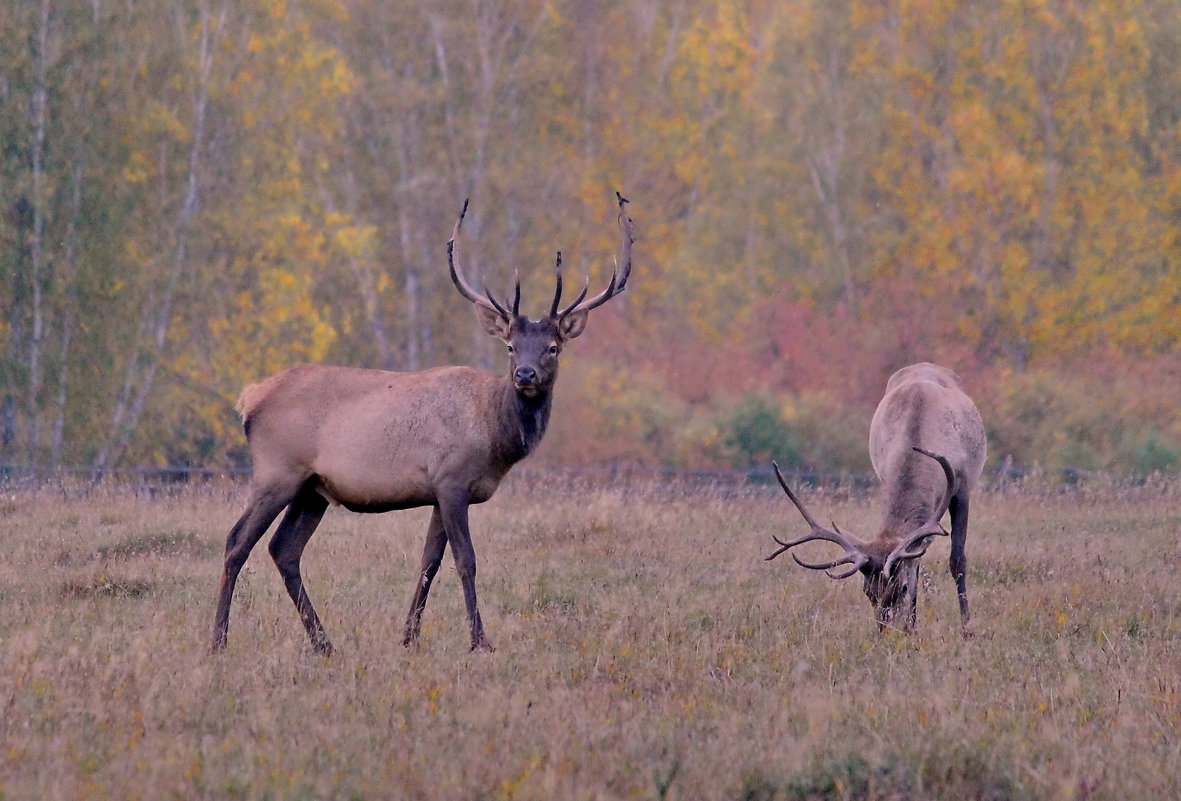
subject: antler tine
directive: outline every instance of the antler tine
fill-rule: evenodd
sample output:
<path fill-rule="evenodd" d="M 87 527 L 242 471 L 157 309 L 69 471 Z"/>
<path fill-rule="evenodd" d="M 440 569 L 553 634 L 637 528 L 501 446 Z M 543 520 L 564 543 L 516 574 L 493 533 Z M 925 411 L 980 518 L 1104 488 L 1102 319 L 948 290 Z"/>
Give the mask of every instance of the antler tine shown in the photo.
<path fill-rule="evenodd" d="M 486 299 L 464 279 L 460 266 L 458 242 L 459 233 L 469 205 L 470 199 L 465 199 L 463 206 L 454 226 L 451 238 L 447 244 L 448 261 L 450 274 L 453 282 L 457 289 L 464 298 L 480 306 L 496 312 L 506 319 L 510 319 L 506 310 L 493 300 L 489 291 L 485 288 Z"/>
<path fill-rule="evenodd" d="M 789 498 L 799 511 L 807 523 L 814 529 L 822 529 L 811 516 L 798 498 L 792 491 L 785 480 L 776 461 L 772 462 L 774 473 L 778 482 Z"/>
<path fill-rule="evenodd" d="M 783 553 L 796 546 L 807 542 L 821 540 L 844 546 L 839 540 L 835 538 L 831 533 L 820 527 L 816 527 L 812 532 L 794 540 L 784 542 L 774 535 L 771 535 L 773 540 L 781 546 L 777 550 L 767 557 L 765 557 L 765 561 L 770 561 Z"/>
<path fill-rule="evenodd" d="M 908 550 L 898 554 L 895 560 L 917 558 L 923 556 L 931 543 L 920 540 L 917 544 Z M 948 536 L 951 534 L 941 528 L 940 531 L 925 535 L 925 539 L 929 540 L 929 538 L 936 536 Z"/>
<path fill-rule="evenodd" d="M 556 278 L 556 285 L 555 292 L 549 316 L 554 319 L 557 315 L 563 289 L 562 260 L 562 255 L 561 250 L 557 251 L 555 268 Z"/>
<path fill-rule="evenodd" d="M 932 522 L 938 522 L 949 507 L 955 491 L 955 473 L 949 462 L 945 457 L 926 450 L 914 445 L 913 450 L 937 461 L 943 469 L 947 483 L 947 487 L 937 513 L 933 515 Z"/>
<path fill-rule="evenodd" d="M 447 244 L 449 267 L 452 279 L 460 293 L 469 301 L 482 304 L 484 300 L 466 283 L 457 265 L 460 260 L 459 256 L 458 241 L 460 230 L 469 205 L 470 199 L 466 199 L 453 227 L 453 232 Z"/>
<path fill-rule="evenodd" d="M 846 559 L 856 564 L 858 570 L 864 562 L 864 548 L 853 538 L 841 532 L 827 529 L 819 525 L 787 484 L 777 463 L 773 461 L 772 465 L 778 482 L 811 529 L 810 533 L 787 543 L 773 536 L 773 538 L 781 547 L 765 559 L 771 560 L 793 547 L 810 541 L 821 540 L 831 542 L 840 546 L 846 551 Z M 841 560 L 821 568 L 813 569 L 826 569 L 845 562 Z M 811 566 L 800 562 L 806 568 Z"/>
<path fill-rule="evenodd" d="M 625 204 L 629 203 L 629 200 L 616 191 L 616 196 L 619 208 L 618 217 L 621 228 L 622 239 L 621 246 L 621 252 L 619 261 L 623 263 L 621 275 L 616 291 L 621 292 L 625 289 L 632 266 L 631 251 L 634 240 L 634 231 L 632 219 L 626 214 Z"/>
<path fill-rule="evenodd" d="M 563 310 L 556 313 L 556 319 L 560 320 L 565 317 L 577 308 L 582 299 L 585 298 L 589 290 L 589 277 L 588 275 L 583 287 L 573 302 Z"/>
<path fill-rule="evenodd" d="M 785 543 L 774 535 L 771 535 L 773 540 L 781 546 L 781 547 L 765 558 L 765 561 L 771 561 L 792 547 L 794 543 Z"/>
<path fill-rule="evenodd" d="M 846 579 L 858 573 L 869 559 L 865 556 L 854 560 L 852 565 L 848 570 L 838 574 L 834 574 L 826 571 L 826 575 L 830 578 L 836 580 Z"/>
<path fill-rule="evenodd" d="M 911 532 L 891 551 L 883 566 L 883 573 L 888 576 L 891 572 L 893 564 L 901 559 L 917 558 L 923 555 L 929 546 L 931 536 L 949 536 L 949 532 L 944 529 L 940 523 L 942 516 L 948 509 L 955 490 L 955 473 L 949 462 L 945 457 L 915 446 L 913 450 L 935 460 L 943 469 L 947 484 L 943 498 L 930 517 Z"/>
<path fill-rule="evenodd" d="M 625 290 L 632 266 L 631 251 L 634 240 L 633 222 L 626 213 L 624 207 L 629 201 L 617 191 L 615 192 L 619 207 L 619 218 L 622 234 L 621 252 L 607 289 L 584 302 L 585 291 L 579 300 L 569 306 L 557 315 L 560 319 L 576 311 L 591 311 Z M 622 261 L 622 268 L 618 265 Z"/>
<path fill-rule="evenodd" d="M 464 204 L 458 217 L 454 225 L 451 240 L 454 241 L 458 239 L 458 235 L 470 203 L 470 198 L 465 198 Z"/>
<path fill-rule="evenodd" d="M 785 542 L 772 534 L 772 539 L 781 546 L 773 553 L 764 559 L 767 561 L 772 560 L 786 551 L 796 546 L 807 542 L 819 540 L 832 542 L 836 544 L 842 544 L 837 540 L 831 534 L 822 528 L 817 527 L 813 532 L 791 541 Z"/>
<path fill-rule="evenodd" d="M 521 296 L 521 284 L 519 270 L 514 270 L 515 281 L 514 296 L 512 304 L 512 313 L 514 318 L 518 316 Z"/>
<path fill-rule="evenodd" d="M 620 292 L 619 291 L 617 281 L 617 272 L 613 271 L 611 279 L 606 289 L 597 295 L 590 298 L 580 303 L 572 304 L 559 314 L 559 318 L 563 318 L 575 311 L 590 311 L 602 305 Z"/>
<path fill-rule="evenodd" d="M 792 559 L 799 565 L 809 569 L 825 571 L 830 578 L 838 580 L 847 578 L 859 572 L 868 560 L 865 556 L 860 554 L 855 557 L 847 554 L 845 557 L 823 563 L 810 563 L 802 560 L 793 552 Z M 831 573 L 826 571 L 843 564 L 851 564 L 852 566 L 849 570 L 836 574 Z"/>
<path fill-rule="evenodd" d="M 827 570 L 843 564 L 850 564 L 855 561 L 851 556 L 847 555 L 841 558 L 822 563 L 812 563 L 806 562 L 801 559 L 793 552 L 791 555 L 794 561 L 801 566 L 809 569 L 818 570 Z"/>
<path fill-rule="evenodd" d="M 508 310 L 497 301 L 485 282 L 483 286 L 485 296 L 492 306 L 500 315 L 506 319 L 511 319 Z"/>

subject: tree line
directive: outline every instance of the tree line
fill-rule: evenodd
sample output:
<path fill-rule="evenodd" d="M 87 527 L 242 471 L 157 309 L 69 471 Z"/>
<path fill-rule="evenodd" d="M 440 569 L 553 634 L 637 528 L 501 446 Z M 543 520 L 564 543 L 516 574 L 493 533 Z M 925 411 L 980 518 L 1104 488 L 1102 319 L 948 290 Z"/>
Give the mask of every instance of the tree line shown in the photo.
<path fill-rule="evenodd" d="M 636 271 L 625 302 L 601 314 L 567 357 L 553 426 L 540 462 L 745 466 L 772 456 L 802 465 L 864 469 L 867 419 L 892 369 L 925 358 L 956 368 L 986 416 L 995 460 L 1122 470 L 1176 469 L 1181 462 L 1176 393 L 1181 380 L 1181 24 L 1172 0 L 766 1 L 415 0 L 394 4 L 360 0 L 22 0 L 0 10 L 0 441 L 6 463 L 108 467 L 129 464 L 241 465 L 247 456 L 233 405 L 241 386 L 300 360 L 411 370 L 454 362 L 503 369 L 447 278 L 444 245 L 464 197 L 473 200 L 463 235 L 473 270 L 502 288 L 520 268 L 530 314 L 546 302 L 555 249 L 573 271 L 604 278 L 616 240 L 612 190 L 629 195 L 637 226 Z"/>

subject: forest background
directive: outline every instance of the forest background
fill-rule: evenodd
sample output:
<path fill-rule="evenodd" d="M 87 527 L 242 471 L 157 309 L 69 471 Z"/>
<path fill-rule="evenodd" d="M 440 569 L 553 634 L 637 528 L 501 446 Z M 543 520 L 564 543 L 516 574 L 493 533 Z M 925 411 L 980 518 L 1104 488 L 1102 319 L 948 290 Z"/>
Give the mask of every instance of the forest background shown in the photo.
<path fill-rule="evenodd" d="M 249 463 L 233 402 L 244 385 L 301 360 L 407 370 L 460 362 L 502 371 L 501 345 L 483 334 L 447 276 L 444 246 L 464 197 L 473 199 L 463 234 L 471 268 L 502 293 L 519 267 L 528 314 L 539 315 L 551 295 L 554 250 L 562 249 L 570 273 L 605 282 L 618 241 L 613 189 L 629 196 L 638 237 L 629 292 L 593 314 L 587 335 L 567 349 L 550 432 L 535 460 L 548 465 L 638 464 L 744 468 L 774 457 L 798 468 L 867 472 L 867 424 L 891 371 L 915 360 L 934 360 L 958 370 L 988 424 L 992 465 L 1141 473 L 1181 470 L 1181 22 L 1175 0 L 749 0 L 401 0 L 16 0 L 0 7 L 0 463 L 106 469 L 135 464 L 241 467 Z"/>

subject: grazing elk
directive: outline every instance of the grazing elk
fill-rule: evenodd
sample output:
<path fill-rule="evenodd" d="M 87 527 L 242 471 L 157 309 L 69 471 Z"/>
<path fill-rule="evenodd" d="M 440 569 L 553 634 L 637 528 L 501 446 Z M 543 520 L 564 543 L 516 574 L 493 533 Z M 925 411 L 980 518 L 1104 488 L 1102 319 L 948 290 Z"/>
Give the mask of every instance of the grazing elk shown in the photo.
<path fill-rule="evenodd" d="M 860 572 L 880 631 L 892 624 L 905 603 L 907 612 L 904 628 L 910 632 L 916 621 L 918 565 L 934 535 L 948 534 L 939 523 L 944 513 L 950 509 L 951 529 L 950 571 L 956 582 L 963 633 L 968 635 L 969 613 L 966 586 L 966 542 L 970 493 L 980 477 L 986 454 L 986 437 L 980 414 L 953 371 L 927 362 L 899 369 L 888 381 L 886 392 L 872 419 L 869 444 L 872 464 L 883 485 L 885 508 L 878 534 L 868 542 L 816 523 L 774 465 L 779 483 L 811 528 L 811 533 L 786 543 L 774 537 L 780 546 L 767 560 L 808 541 L 823 540 L 841 546 L 844 556 L 821 564 L 803 562 L 792 552 L 793 559 L 803 567 L 826 571 L 843 564 L 851 567 L 829 577 L 840 580 Z"/>
<path fill-rule="evenodd" d="M 562 307 L 561 252 L 557 255 L 555 292 L 548 314 L 535 322 L 520 314 L 520 277 L 511 302 L 498 302 L 485 285 L 480 293 L 464 278 L 457 241 L 468 203 L 457 218 L 448 247 L 450 277 L 461 295 L 474 304 L 483 329 L 506 342 L 509 359 L 508 375 L 498 377 L 466 367 L 445 367 L 411 373 L 306 364 L 290 368 L 244 390 L 238 402 L 254 466 L 254 481 L 247 509 L 228 534 L 212 641 L 214 651 L 225 648 L 231 600 L 238 575 L 251 550 L 283 508 L 287 510 L 268 547 L 315 650 L 329 655 L 333 648 L 304 588 L 300 570 L 300 556 L 330 503 L 358 512 L 378 512 L 424 506 L 433 508 L 404 636 L 406 647 L 417 643 L 427 597 L 448 543 L 451 547 L 465 598 L 472 650 L 491 650 L 478 611 L 475 583 L 476 561 L 469 530 L 468 507 L 488 500 L 512 466 L 536 449 L 547 427 L 560 353 L 567 342 L 583 333 L 589 312 L 625 290 L 632 265 L 633 225 L 623 205 L 628 201 L 617 193 L 622 240 L 620 260 L 605 291 L 587 299 L 588 284 L 571 304 Z"/>

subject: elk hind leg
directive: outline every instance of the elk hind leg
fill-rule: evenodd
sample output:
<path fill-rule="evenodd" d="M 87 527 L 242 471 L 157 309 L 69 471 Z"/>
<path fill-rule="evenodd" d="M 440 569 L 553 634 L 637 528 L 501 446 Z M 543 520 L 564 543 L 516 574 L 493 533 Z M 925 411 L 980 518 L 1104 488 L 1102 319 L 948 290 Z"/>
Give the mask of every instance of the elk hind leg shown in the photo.
<path fill-rule="evenodd" d="M 223 571 L 220 582 L 212 641 L 212 650 L 219 651 L 225 648 L 228 635 L 229 615 L 232 598 L 238 577 L 251 551 L 277 516 L 291 501 L 295 493 L 280 487 L 268 487 L 255 490 L 246 510 L 228 534 L 226 544 Z"/>
<path fill-rule="evenodd" d="M 433 510 L 428 529 L 422 556 L 419 576 L 406 622 L 403 645 L 409 647 L 415 645 L 420 637 L 421 621 L 433 579 L 437 573 L 445 551 L 447 540 L 440 509 L 436 506 Z"/>
<path fill-rule="evenodd" d="M 281 575 L 288 593 L 294 604 L 314 649 L 324 655 L 331 655 L 333 648 L 321 622 L 305 590 L 301 575 L 300 562 L 304 548 L 320 522 L 329 502 L 307 484 L 293 500 L 278 528 L 269 543 L 268 550 Z"/>
<path fill-rule="evenodd" d="M 965 636 L 970 635 L 969 623 L 970 619 L 966 583 L 966 571 L 967 567 L 966 546 L 969 506 L 968 494 L 953 496 L 949 506 L 952 525 L 949 567 L 956 584 L 962 630 Z"/>

